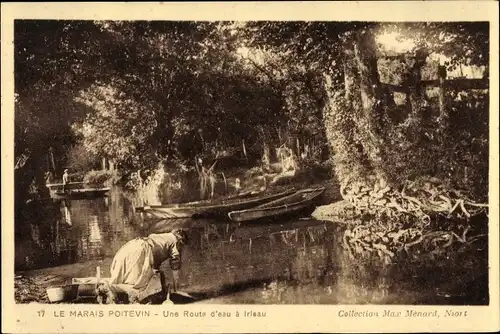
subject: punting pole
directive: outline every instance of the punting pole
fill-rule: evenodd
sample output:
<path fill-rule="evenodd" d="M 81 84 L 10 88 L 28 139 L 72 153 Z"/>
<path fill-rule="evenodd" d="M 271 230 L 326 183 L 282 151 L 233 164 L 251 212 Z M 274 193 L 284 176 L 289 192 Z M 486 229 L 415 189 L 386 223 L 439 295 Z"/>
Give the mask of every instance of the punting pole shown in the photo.
<path fill-rule="evenodd" d="M 98 287 L 100 283 L 101 275 L 100 266 L 97 266 L 96 269 L 96 288 Z"/>

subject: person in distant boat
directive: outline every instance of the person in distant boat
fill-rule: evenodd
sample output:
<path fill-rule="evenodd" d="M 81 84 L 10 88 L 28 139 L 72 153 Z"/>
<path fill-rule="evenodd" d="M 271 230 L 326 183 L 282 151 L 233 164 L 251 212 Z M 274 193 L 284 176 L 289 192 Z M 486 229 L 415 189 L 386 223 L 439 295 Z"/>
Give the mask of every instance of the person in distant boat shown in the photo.
<path fill-rule="evenodd" d="M 69 178 L 68 169 L 65 169 L 62 177 L 63 192 L 67 191 L 66 190 L 66 186 L 69 182 Z"/>
<path fill-rule="evenodd" d="M 237 193 L 241 191 L 241 182 L 239 178 L 236 178 L 235 181 L 234 187 Z"/>
<path fill-rule="evenodd" d="M 46 184 L 51 184 L 54 180 L 53 173 L 50 171 L 49 171 L 45 173 L 45 180 Z"/>
<path fill-rule="evenodd" d="M 159 270 L 162 263 L 168 260 L 171 269 L 173 273 L 173 279 L 172 290 L 176 291 L 178 287 L 179 274 L 182 264 L 181 257 L 183 246 L 189 242 L 189 238 L 187 232 L 181 229 L 177 229 L 168 233 L 156 234 L 151 234 L 147 237 L 142 237 L 136 238 L 128 242 L 118 250 L 112 262 L 110 269 L 111 273 L 111 277 L 108 283 L 102 285 L 97 291 L 98 295 L 105 295 L 108 304 L 115 303 L 118 293 L 122 292 L 127 294 L 131 303 L 138 302 L 138 297 L 148 286 L 153 276 L 159 274 L 163 287 L 165 282 L 165 273 Z"/>

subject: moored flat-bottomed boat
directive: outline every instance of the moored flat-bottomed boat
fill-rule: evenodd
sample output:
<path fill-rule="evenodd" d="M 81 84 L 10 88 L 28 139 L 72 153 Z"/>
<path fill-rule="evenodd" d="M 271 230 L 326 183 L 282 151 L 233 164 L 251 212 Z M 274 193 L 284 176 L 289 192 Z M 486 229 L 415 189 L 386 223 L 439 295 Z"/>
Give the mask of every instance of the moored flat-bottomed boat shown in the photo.
<path fill-rule="evenodd" d="M 85 182 L 69 182 L 65 184 L 65 185 L 62 183 L 47 183 L 46 186 L 49 190 L 53 191 L 62 190 L 64 185 L 64 187 L 64 188 L 69 189 L 79 189 L 83 187 L 81 186 L 85 186 Z"/>
<path fill-rule="evenodd" d="M 63 198 L 76 199 L 81 199 L 101 197 L 106 196 L 110 189 L 108 186 L 103 188 L 92 188 L 70 189 L 64 191 L 62 190 L 56 190 L 51 192 L 51 198 L 58 198 L 65 199 Z"/>
<path fill-rule="evenodd" d="M 260 205 L 256 207 L 237 211 L 238 210 L 233 211 L 228 214 L 230 219 L 237 222 L 241 222 L 259 220 L 265 218 L 274 218 L 286 215 L 296 214 L 310 207 L 314 206 L 315 200 L 321 196 L 326 189 L 323 187 L 316 187 L 318 188 L 303 189 L 295 192 L 287 196 Z"/>
<path fill-rule="evenodd" d="M 46 184 L 47 189 L 48 188 L 51 199 L 84 199 L 101 197 L 106 196 L 110 189 L 109 187 L 88 187 L 85 182 L 70 182 L 64 185 L 61 183 L 50 183 Z"/>
<path fill-rule="evenodd" d="M 153 205 L 136 209 L 156 218 L 168 219 L 181 218 L 222 218 L 226 219 L 229 212 L 238 210 L 242 210 L 257 206 L 289 195 L 295 192 L 295 190 L 287 190 L 279 193 L 269 194 L 253 193 L 228 198 L 222 200 L 210 202 L 204 201 L 180 204 L 162 205 Z"/>

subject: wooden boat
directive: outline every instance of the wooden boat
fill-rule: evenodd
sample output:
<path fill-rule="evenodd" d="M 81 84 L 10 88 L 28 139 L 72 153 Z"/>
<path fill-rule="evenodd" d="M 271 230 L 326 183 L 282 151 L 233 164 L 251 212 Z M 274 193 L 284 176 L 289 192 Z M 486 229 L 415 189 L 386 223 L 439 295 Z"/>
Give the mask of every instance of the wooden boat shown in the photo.
<path fill-rule="evenodd" d="M 62 191 L 63 189 L 63 183 L 47 183 L 46 186 L 48 188 L 49 192 L 51 198 L 61 198 Z M 75 189 L 81 189 L 85 187 L 85 183 L 83 182 L 68 182 L 64 187 L 66 190 Z"/>
<path fill-rule="evenodd" d="M 74 189 L 83 188 L 81 187 L 85 185 L 85 182 L 70 182 L 65 185 L 66 190 L 67 189 Z M 58 190 L 62 190 L 63 186 L 63 183 L 47 183 L 46 186 L 49 190 L 54 191 Z"/>
<path fill-rule="evenodd" d="M 201 206 L 210 205 L 216 203 L 221 203 L 226 202 L 232 200 L 249 198 L 254 197 L 263 193 L 259 191 L 248 191 L 246 192 L 242 192 L 228 196 L 221 197 L 214 199 L 208 199 L 189 202 L 178 203 L 164 204 L 160 205 L 163 207 L 170 207 L 191 206 Z M 149 208 L 152 206 L 146 206 L 142 207 L 136 207 L 136 210 L 144 210 Z"/>
<path fill-rule="evenodd" d="M 49 190 L 50 196 L 53 199 L 81 199 L 101 197 L 105 196 L 111 189 L 108 187 L 94 188 L 90 188 L 85 187 L 86 183 L 84 182 L 69 182 L 64 186 L 65 190 L 63 192 L 63 184 L 61 183 L 46 184 L 46 186 Z"/>
<path fill-rule="evenodd" d="M 110 190 L 109 186 L 104 188 L 87 188 L 73 189 L 69 189 L 65 191 L 61 190 L 56 190 L 52 192 L 51 197 L 54 198 L 61 198 L 80 199 L 91 198 L 102 197 L 106 195 Z"/>
<path fill-rule="evenodd" d="M 139 208 L 136 209 L 154 217 L 163 219 L 186 218 L 227 218 L 228 212 L 247 209 L 256 206 L 287 196 L 295 192 L 295 190 L 287 190 L 279 193 L 267 195 L 257 196 L 258 193 L 253 195 L 241 197 L 229 198 L 223 200 L 218 203 L 202 201 L 203 202 L 194 202 L 181 204 L 165 205 L 155 205 Z"/>
<path fill-rule="evenodd" d="M 156 205 L 148 205 L 135 207 L 136 212 L 142 212 L 147 213 L 153 215 L 156 208 L 160 208 L 160 210 L 164 208 L 194 207 L 199 207 L 212 205 L 219 204 L 229 201 L 233 200 L 249 198 L 259 195 L 262 192 L 254 191 L 249 191 L 213 199 L 210 199 L 194 201 L 190 202 L 176 203 Z M 172 217 L 165 216 L 164 218 L 162 214 L 158 214 L 158 218 L 163 218 L 168 219 Z M 180 218 L 191 218 L 191 215 L 186 217 L 177 217 Z"/>
<path fill-rule="evenodd" d="M 228 214 L 231 220 L 238 222 L 257 220 L 264 218 L 269 218 L 286 215 L 294 214 L 311 207 L 314 205 L 314 201 L 325 191 L 325 187 L 317 187 L 319 188 L 304 189 L 296 192 L 290 195 L 261 205 L 253 208 L 237 211 L 233 211 Z"/>

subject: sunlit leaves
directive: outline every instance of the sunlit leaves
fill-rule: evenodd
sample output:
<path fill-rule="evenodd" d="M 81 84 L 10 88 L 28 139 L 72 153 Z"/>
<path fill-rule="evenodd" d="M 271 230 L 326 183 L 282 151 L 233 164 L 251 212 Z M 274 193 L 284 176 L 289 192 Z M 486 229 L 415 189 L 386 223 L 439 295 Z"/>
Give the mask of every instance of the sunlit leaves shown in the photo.
<path fill-rule="evenodd" d="M 380 24 L 377 30 L 379 34 L 393 33 L 399 35 L 399 38 L 411 41 L 413 46 L 407 51 L 412 52 L 416 49 L 424 47 L 429 49 L 432 53 L 444 55 L 450 59 L 446 64 L 449 70 L 453 70 L 457 65 L 470 65 L 483 66 L 488 65 L 489 59 L 489 26 L 487 22 L 417 22 L 413 23 L 410 22 L 406 23 L 388 23 Z"/>
<path fill-rule="evenodd" d="M 94 112 L 88 113 L 84 122 L 80 125 L 75 125 L 74 128 L 83 138 L 83 144 L 93 153 L 98 156 L 106 156 L 111 157 L 119 161 L 125 161 L 138 155 L 141 151 L 141 147 L 147 143 L 147 138 L 153 133 L 155 124 L 154 114 L 148 108 L 129 97 L 126 97 L 124 93 L 111 86 L 102 86 L 94 85 L 82 93 L 76 100 L 92 108 Z"/>
<path fill-rule="evenodd" d="M 269 126 L 274 127 L 281 111 L 280 95 L 262 83 L 245 65 L 236 53 L 236 36 L 228 23 L 188 22 L 95 22 L 101 32 L 107 32 L 109 43 L 105 48 L 113 51 L 113 55 L 101 60 L 107 76 L 101 78 L 90 88 L 82 91 L 78 100 L 92 110 L 77 131 L 90 151 L 113 158 L 131 170 L 154 166 L 159 162 L 179 164 L 192 161 L 194 156 L 201 154 L 216 155 L 218 151 L 240 146 L 242 138 L 258 144 L 256 126 L 269 122 Z"/>

